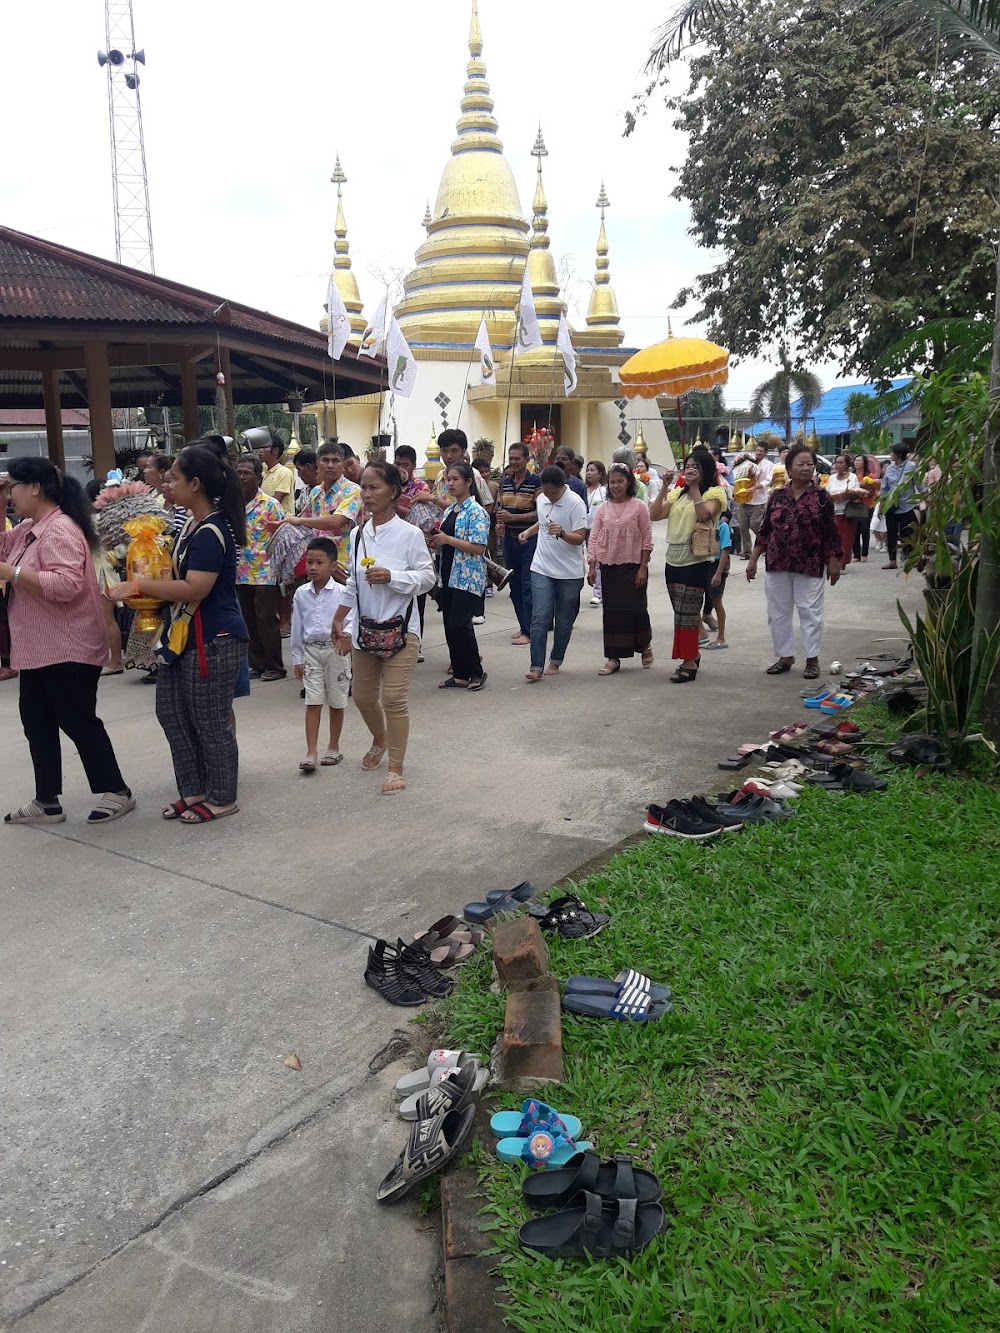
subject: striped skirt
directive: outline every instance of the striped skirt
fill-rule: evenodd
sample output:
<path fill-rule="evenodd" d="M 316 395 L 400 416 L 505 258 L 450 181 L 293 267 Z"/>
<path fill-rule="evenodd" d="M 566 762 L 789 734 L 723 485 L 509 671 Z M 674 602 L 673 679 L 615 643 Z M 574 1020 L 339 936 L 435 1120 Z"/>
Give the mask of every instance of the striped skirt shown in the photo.
<path fill-rule="evenodd" d="M 679 566 L 667 564 L 665 568 L 665 576 L 667 587 L 674 613 L 674 633 L 672 655 L 673 659 L 693 661 L 698 659 L 701 616 L 706 589 L 711 581 L 714 563 L 711 559 L 694 564 Z"/>

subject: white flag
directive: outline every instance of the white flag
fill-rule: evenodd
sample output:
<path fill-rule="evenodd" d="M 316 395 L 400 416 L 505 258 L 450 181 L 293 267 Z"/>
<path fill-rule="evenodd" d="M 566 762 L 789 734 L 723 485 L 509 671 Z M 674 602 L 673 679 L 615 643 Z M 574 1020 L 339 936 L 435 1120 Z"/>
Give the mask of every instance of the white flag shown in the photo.
<path fill-rule="evenodd" d="M 564 382 L 564 391 L 566 395 L 573 393 L 577 385 L 576 362 L 576 356 L 565 315 L 561 312 L 559 321 L 556 345 L 562 359 Z"/>
<path fill-rule="evenodd" d="M 495 367 L 492 348 L 490 342 L 484 316 L 481 321 L 475 344 L 476 349 L 480 352 L 480 383 L 495 384 Z"/>
<path fill-rule="evenodd" d="M 388 364 L 389 382 L 388 387 L 391 392 L 405 398 L 410 397 L 417 377 L 417 363 L 394 316 L 391 321 L 387 337 L 386 356 Z"/>
<path fill-rule="evenodd" d="M 349 339 L 352 330 L 349 315 L 339 290 L 333 277 L 331 276 L 328 293 L 328 353 L 332 359 L 337 360 L 341 357 Z"/>
<path fill-rule="evenodd" d="M 379 354 L 385 344 L 385 326 L 386 320 L 387 298 L 383 297 L 374 315 L 364 330 L 359 349 L 359 356 L 368 356 L 373 358 Z"/>
<path fill-rule="evenodd" d="M 536 314 L 528 268 L 526 263 L 523 279 L 520 300 L 520 320 L 518 334 L 517 351 L 524 352 L 543 346 L 543 342 Z"/>

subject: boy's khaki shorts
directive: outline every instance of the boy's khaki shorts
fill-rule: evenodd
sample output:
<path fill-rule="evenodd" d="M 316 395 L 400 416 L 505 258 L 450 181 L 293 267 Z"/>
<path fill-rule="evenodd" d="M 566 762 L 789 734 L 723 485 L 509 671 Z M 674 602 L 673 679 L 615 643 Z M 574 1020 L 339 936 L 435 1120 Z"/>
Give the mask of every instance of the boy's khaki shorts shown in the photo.
<path fill-rule="evenodd" d="M 335 652 L 332 643 L 308 643 L 304 643 L 304 671 L 305 703 L 339 709 L 347 708 L 351 678 L 351 657 L 339 655 Z"/>

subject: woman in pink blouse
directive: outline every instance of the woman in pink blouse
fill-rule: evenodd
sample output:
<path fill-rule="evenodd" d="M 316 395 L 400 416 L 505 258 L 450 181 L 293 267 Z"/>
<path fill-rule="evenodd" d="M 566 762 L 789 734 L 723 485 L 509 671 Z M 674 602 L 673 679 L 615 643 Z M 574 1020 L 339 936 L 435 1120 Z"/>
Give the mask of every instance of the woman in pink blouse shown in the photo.
<path fill-rule="evenodd" d="M 74 742 L 93 792 L 100 796 L 88 818 L 89 823 L 111 822 L 134 809 L 136 803 L 122 776 L 107 731 L 96 713 L 98 679 L 108 660 L 108 640 L 91 551 L 97 544 L 91 521 L 91 509 L 78 482 L 63 475 L 48 459 L 24 457 L 10 460 L 8 477 L 0 481 L 0 513 L 5 513 L 9 498 L 21 523 L 0 537 L 0 581 L 7 582 L 6 605 L 12 667 L 20 672 L 20 714 L 34 769 L 35 799 L 5 817 L 5 823 L 43 824 L 66 820 L 59 798 L 62 791 L 60 729 Z"/>
<path fill-rule="evenodd" d="M 651 523 L 647 506 L 636 497 L 636 477 L 624 463 L 613 463 L 608 471 L 608 498 L 596 511 L 590 534 L 588 553 L 588 582 L 594 587 L 599 566 L 601 578 L 605 664 L 598 674 L 606 677 L 619 671 L 622 657 L 630 658 L 638 651 L 644 668 L 652 666 L 651 628 L 647 607 L 648 566 L 653 547 Z"/>

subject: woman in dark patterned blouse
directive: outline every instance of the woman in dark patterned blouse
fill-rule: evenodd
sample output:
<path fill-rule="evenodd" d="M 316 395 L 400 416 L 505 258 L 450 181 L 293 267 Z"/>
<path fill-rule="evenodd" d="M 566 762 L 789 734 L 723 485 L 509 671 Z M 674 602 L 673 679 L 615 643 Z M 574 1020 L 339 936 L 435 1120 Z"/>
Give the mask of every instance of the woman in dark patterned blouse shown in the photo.
<path fill-rule="evenodd" d="M 794 611 L 798 611 L 803 650 L 806 656 L 805 679 L 815 679 L 820 675 L 818 659 L 822 640 L 825 578 L 834 586 L 840 577 L 840 540 L 835 523 L 833 502 L 816 481 L 816 455 L 806 444 L 793 445 L 785 460 L 789 485 L 772 493 L 747 568 L 747 580 L 754 580 L 760 555 L 764 553 L 767 576 L 765 584 L 769 629 L 777 659 L 766 671 L 773 676 L 790 671 L 795 660 Z"/>

